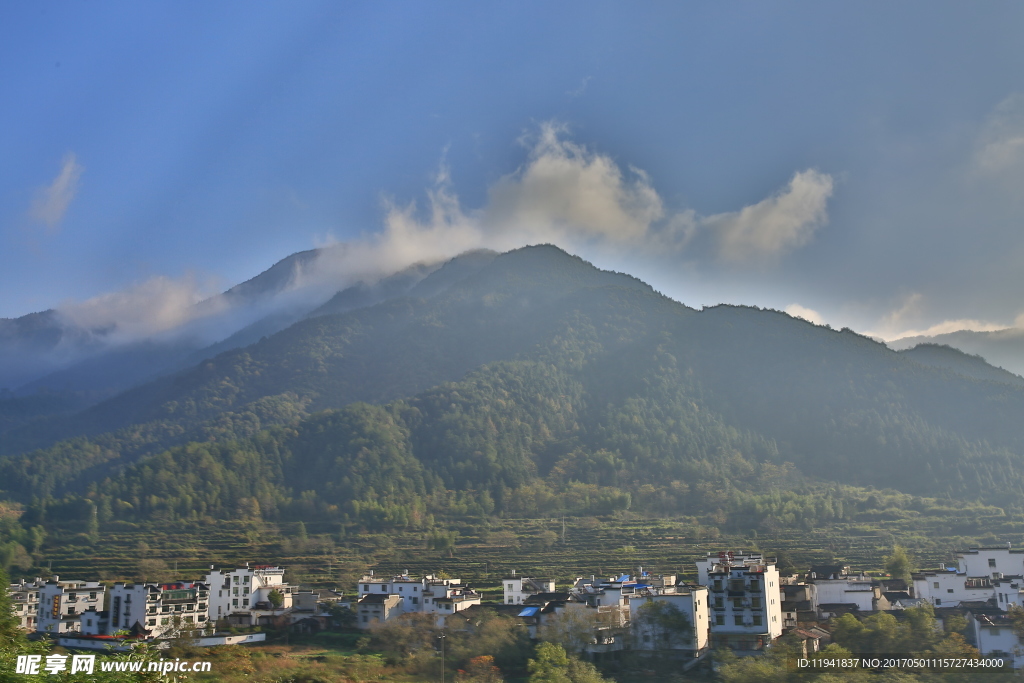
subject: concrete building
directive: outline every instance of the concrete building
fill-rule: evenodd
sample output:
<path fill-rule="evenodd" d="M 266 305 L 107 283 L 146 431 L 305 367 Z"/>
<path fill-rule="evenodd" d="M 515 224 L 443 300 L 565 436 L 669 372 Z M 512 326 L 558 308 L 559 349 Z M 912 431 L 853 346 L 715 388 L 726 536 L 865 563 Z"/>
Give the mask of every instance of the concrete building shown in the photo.
<path fill-rule="evenodd" d="M 213 620 L 225 619 L 234 614 L 236 625 L 248 625 L 258 623 L 259 618 L 280 613 L 292 607 L 293 595 L 299 588 L 284 582 L 284 568 L 272 565 L 251 565 L 247 562 L 245 567 L 229 570 L 215 570 L 212 564 L 204 580 L 210 587 L 209 617 Z M 270 594 L 274 591 L 280 592 L 282 600 L 280 608 L 276 608 L 271 604 Z"/>
<path fill-rule="evenodd" d="M 448 616 L 481 603 L 481 596 L 456 578 L 442 578 L 432 574 L 419 578 L 412 578 L 407 571 L 401 574 L 389 577 L 378 577 L 371 574 L 363 576 L 357 586 L 357 625 L 364 628 L 374 624 L 373 616 L 378 616 L 385 620 L 410 613 L 437 614 L 440 624 Z M 398 599 L 392 606 L 392 601 L 364 600 L 373 596 L 393 596 Z M 373 607 L 378 604 L 386 605 L 387 609 Z"/>
<path fill-rule="evenodd" d="M 1003 575 L 1024 575 L 1024 549 L 1012 549 L 1008 542 L 1006 545 L 973 547 L 957 553 L 958 565 L 958 571 L 972 577 L 980 577 L 999 578 Z"/>
<path fill-rule="evenodd" d="M 849 566 L 813 566 L 806 577 L 807 583 L 814 586 L 814 608 L 821 606 L 853 606 L 852 609 L 865 612 L 881 609 L 888 606 L 887 602 L 882 605 L 878 604 L 882 596 L 882 586 L 864 573 L 851 573 Z M 827 611 L 828 607 L 821 607 Z"/>
<path fill-rule="evenodd" d="M 54 576 L 52 580 L 46 582 L 40 586 L 36 630 L 56 635 L 77 631 L 80 625 L 78 615 L 90 609 L 99 610 L 104 606 L 105 586 L 97 582 L 69 581 L 60 581 L 58 576 Z"/>
<path fill-rule="evenodd" d="M 663 594 L 653 593 L 631 597 L 629 603 L 630 624 L 633 632 L 633 650 L 660 652 L 671 651 L 682 653 L 686 657 L 696 658 L 708 651 L 710 646 L 710 613 L 708 601 L 709 590 L 702 585 L 680 586 L 670 593 Z M 685 630 L 671 627 L 671 619 L 658 618 L 663 612 L 653 613 L 649 610 L 670 607 L 686 617 L 689 627 Z"/>
<path fill-rule="evenodd" d="M 1024 647 L 1009 618 L 1004 613 L 993 612 L 989 613 L 969 613 L 968 617 L 973 631 L 973 639 L 982 658 L 1002 658 L 1008 666 L 1017 669 L 1024 667 Z"/>
<path fill-rule="evenodd" d="M 14 614 L 18 619 L 21 628 L 28 631 L 35 631 L 39 615 L 40 589 L 45 583 L 40 577 L 31 582 L 27 582 L 23 579 L 16 583 L 9 584 L 7 590 L 11 601 Z"/>
<path fill-rule="evenodd" d="M 783 619 L 781 605 L 780 577 L 773 560 L 764 557 L 759 553 L 723 553 L 709 553 L 707 558 L 697 561 L 699 582 L 709 587 L 712 648 L 727 647 L 741 654 L 755 653 L 771 645 L 782 633 Z"/>
<path fill-rule="evenodd" d="M 374 593 L 361 596 L 356 605 L 357 627 L 362 628 L 369 628 L 377 624 L 381 624 L 403 613 L 401 607 L 403 598 L 394 594 Z"/>
<path fill-rule="evenodd" d="M 204 630 L 209 619 L 210 589 L 209 584 L 197 582 L 149 583 L 122 583 L 114 583 L 110 590 L 108 636 L 122 630 L 138 629 L 156 638 L 177 634 L 181 631 Z"/>
<path fill-rule="evenodd" d="M 515 570 L 510 575 L 503 578 L 503 604 L 522 605 L 529 596 L 540 593 L 555 593 L 555 581 L 550 579 L 539 579 L 526 577 L 521 575 L 517 576 Z"/>
<path fill-rule="evenodd" d="M 991 578 L 985 575 L 980 576 L 971 576 L 964 572 L 948 571 L 922 572 L 914 574 L 912 578 L 914 593 L 914 597 L 926 600 L 936 607 L 957 607 L 962 602 L 984 602 L 993 598 L 995 594 Z"/>

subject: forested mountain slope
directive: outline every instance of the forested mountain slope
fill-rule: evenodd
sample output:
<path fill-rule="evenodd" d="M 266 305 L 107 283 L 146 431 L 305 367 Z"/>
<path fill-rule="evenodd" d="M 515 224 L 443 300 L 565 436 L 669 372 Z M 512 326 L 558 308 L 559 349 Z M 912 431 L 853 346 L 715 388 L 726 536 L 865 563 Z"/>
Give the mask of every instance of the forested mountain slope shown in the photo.
<path fill-rule="evenodd" d="M 737 508 L 744 499 L 808 482 L 837 482 L 1018 506 L 1024 487 L 1024 388 L 927 365 L 848 330 L 833 331 L 774 311 L 723 305 L 698 312 L 660 295 L 634 277 L 602 271 L 553 247 L 540 246 L 504 253 L 426 297 L 411 294 L 345 313 L 310 318 L 244 349 L 228 352 L 176 376 L 134 390 L 63 423 L 63 431 L 94 434 L 6 457 L 0 468 L 7 494 L 25 501 L 74 493 L 63 505 L 96 505 L 105 517 L 264 515 L 406 521 L 443 510 L 519 513 L 567 510 L 592 513 L 630 506 L 665 512 Z"/>

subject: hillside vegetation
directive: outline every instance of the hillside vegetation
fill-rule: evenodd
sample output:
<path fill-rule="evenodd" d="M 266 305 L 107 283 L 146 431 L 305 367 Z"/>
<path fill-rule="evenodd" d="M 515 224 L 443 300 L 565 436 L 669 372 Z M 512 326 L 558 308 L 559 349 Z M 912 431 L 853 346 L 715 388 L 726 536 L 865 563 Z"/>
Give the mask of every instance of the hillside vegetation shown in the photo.
<path fill-rule="evenodd" d="M 917 361 L 853 332 L 816 326 L 774 311 L 725 305 L 697 311 L 672 301 L 632 277 L 600 270 L 555 248 L 543 246 L 513 251 L 461 272 L 441 268 L 409 294 L 342 314 L 314 316 L 243 349 L 228 352 L 177 375 L 144 385 L 70 417 L 12 431 L 0 469 L 7 497 L 28 506 L 22 525 L 183 519 L 320 520 L 369 527 L 432 527 L 437 518 L 610 514 L 627 509 L 657 515 L 710 515 L 727 527 L 768 529 L 842 521 L 873 507 L 871 489 L 903 491 L 911 508 L 956 510 L 972 500 L 1018 512 L 1023 493 L 1024 387 Z M 75 436 L 34 451 L 24 447 L 50 433 Z"/>

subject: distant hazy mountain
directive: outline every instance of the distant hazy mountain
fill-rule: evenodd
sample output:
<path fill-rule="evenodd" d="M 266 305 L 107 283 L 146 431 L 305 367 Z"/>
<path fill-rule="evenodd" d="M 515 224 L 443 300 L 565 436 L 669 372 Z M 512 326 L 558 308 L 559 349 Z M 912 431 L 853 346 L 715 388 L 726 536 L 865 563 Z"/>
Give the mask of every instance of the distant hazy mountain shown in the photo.
<path fill-rule="evenodd" d="M 340 291 L 331 288 L 332 279 L 315 270 L 317 260 L 339 246 L 294 253 L 255 277 L 195 305 L 197 322 L 158 336 L 125 343 L 112 343 L 117 328 L 89 329 L 76 325 L 55 309 L 14 319 L 0 319 L 0 390 L 5 388 L 15 396 L 31 396 L 41 393 L 63 400 L 34 403 L 33 415 L 45 414 L 43 406 L 63 407 L 87 405 L 164 374 L 188 367 L 225 351 L 251 344 L 282 330 L 306 316 L 342 312 L 403 295 L 444 263 L 416 264 L 379 282 L 359 283 Z M 465 256 L 464 268 L 493 257 L 488 251 Z M 4 406 L 0 404 L 0 430 L 23 420 L 4 420 Z M 320 279 L 309 287 L 299 280 L 314 273 Z M 337 274 L 337 281 L 343 281 L 343 274 Z"/>
<path fill-rule="evenodd" d="M 915 361 L 929 366 L 946 369 L 964 376 L 976 379 L 999 382 L 1017 386 L 1024 386 L 1024 377 L 990 365 L 979 355 L 970 355 L 950 346 L 928 343 L 921 343 L 912 348 L 903 350 L 898 353 Z"/>
<path fill-rule="evenodd" d="M 404 473 L 418 473 L 407 490 L 464 489 L 508 501 L 508 488 L 588 482 L 655 500 L 702 500 L 701 506 L 722 505 L 795 467 L 799 478 L 1009 504 L 1024 496 L 1024 388 L 1013 376 L 956 351 L 926 347 L 900 353 L 849 330 L 835 331 L 774 311 L 724 305 L 698 311 L 666 298 L 632 276 L 601 270 L 552 246 L 535 246 L 500 254 L 472 253 L 432 272 L 407 289 L 400 277 L 383 301 L 362 287 L 334 299 L 338 312 L 322 311 L 243 348 L 233 349 L 80 411 L 23 425 L 4 436 L 0 482 L 18 497 L 56 495 L 120 473 L 142 456 L 148 465 L 130 476 L 161 482 L 195 480 L 169 504 L 186 515 L 205 484 L 191 470 L 223 459 L 238 496 L 260 496 L 260 507 L 284 506 L 301 492 L 316 509 L 347 505 L 345 496 L 368 495 L 366 507 L 404 500 Z M 137 478 L 114 482 L 126 496 L 110 506 L 137 509 L 131 492 L 150 485 Z"/>
<path fill-rule="evenodd" d="M 892 348 L 898 350 L 908 349 L 921 344 L 933 344 L 949 346 L 960 350 L 968 354 L 980 356 L 993 366 L 1002 368 L 1018 375 L 1024 375 L 1024 329 L 1016 328 L 1010 328 L 1002 330 L 987 332 L 968 331 L 966 330 L 931 336 L 906 337 L 887 343 Z"/>

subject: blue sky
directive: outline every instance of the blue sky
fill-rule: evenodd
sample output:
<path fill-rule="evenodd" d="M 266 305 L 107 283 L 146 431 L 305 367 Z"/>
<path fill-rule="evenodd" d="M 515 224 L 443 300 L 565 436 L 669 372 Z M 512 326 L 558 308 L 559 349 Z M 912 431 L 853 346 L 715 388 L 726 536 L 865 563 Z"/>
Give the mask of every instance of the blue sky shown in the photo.
<path fill-rule="evenodd" d="M 336 241 L 358 243 L 384 267 L 472 247 L 555 241 L 605 267 L 628 270 L 686 304 L 745 303 L 800 312 L 813 319 L 892 337 L 909 331 L 1006 327 L 1024 312 L 1024 191 L 1024 5 L 1017 3 L 441 3 L 437 2 L 163 3 L 8 2 L 0 11 L 0 318 L 122 294 L 182 302 L 248 279 L 289 253 Z"/>

